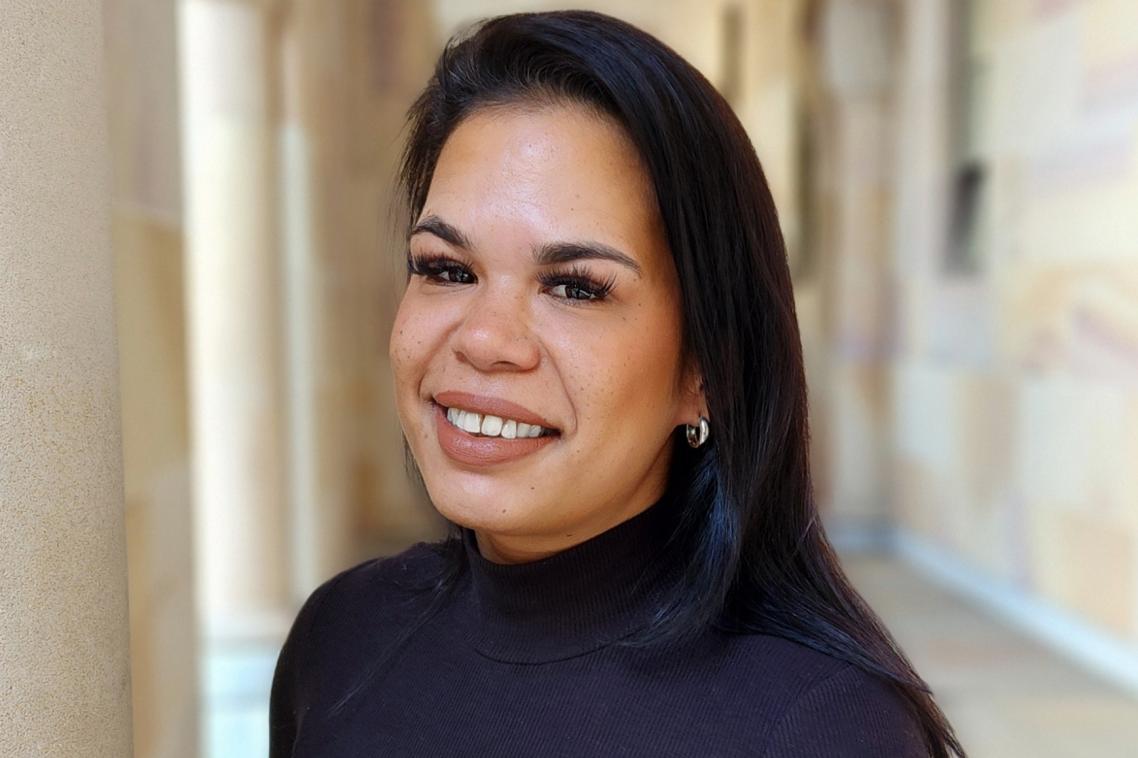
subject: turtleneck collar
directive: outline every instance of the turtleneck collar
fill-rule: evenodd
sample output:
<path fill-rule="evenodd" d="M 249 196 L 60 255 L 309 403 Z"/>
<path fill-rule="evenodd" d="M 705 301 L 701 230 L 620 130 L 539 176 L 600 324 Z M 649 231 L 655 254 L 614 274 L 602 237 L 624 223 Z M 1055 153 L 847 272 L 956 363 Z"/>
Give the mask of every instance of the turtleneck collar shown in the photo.
<path fill-rule="evenodd" d="M 496 660 L 515 663 L 541 663 L 571 658 L 599 648 L 646 626 L 671 574 L 662 550 L 675 522 L 675 504 L 667 494 L 646 510 L 579 544 L 545 558 L 521 564 L 501 564 L 490 561 L 479 553 L 474 530 L 462 528 L 462 538 L 470 569 L 462 613 L 469 626 L 461 632 L 480 653 Z"/>

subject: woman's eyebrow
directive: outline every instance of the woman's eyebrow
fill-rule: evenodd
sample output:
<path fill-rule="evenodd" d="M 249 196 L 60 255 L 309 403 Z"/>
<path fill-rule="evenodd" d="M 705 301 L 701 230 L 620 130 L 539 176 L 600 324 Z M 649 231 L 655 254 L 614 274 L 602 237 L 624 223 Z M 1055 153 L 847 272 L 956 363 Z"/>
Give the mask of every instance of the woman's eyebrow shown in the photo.
<path fill-rule="evenodd" d="M 632 258 L 626 254 L 610 246 L 596 242 L 556 242 L 543 244 L 534 250 L 534 260 L 540 266 L 559 264 L 581 259 L 590 259 L 609 260 L 630 268 L 639 277 L 642 273 L 640 265 Z"/>
<path fill-rule="evenodd" d="M 638 277 L 642 275 L 642 268 L 632 257 L 606 244 L 592 241 L 575 241 L 571 242 L 554 242 L 542 244 L 534 249 L 534 261 L 539 267 L 566 263 L 577 260 L 586 259 L 608 260 L 622 265 L 632 270 Z M 457 228 L 435 215 L 428 215 L 415 224 L 409 233 L 408 238 L 420 233 L 429 233 L 463 250 L 470 251 L 472 246 L 468 238 Z"/>
<path fill-rule="evenodd" d="M 408 235 L 408 239 L 420 233 L 429 233 L 455 246 L 469 251 L 472 247 L 467 237 L 455 227 L 434 215 L 428 215 L 415 224 Z"/>

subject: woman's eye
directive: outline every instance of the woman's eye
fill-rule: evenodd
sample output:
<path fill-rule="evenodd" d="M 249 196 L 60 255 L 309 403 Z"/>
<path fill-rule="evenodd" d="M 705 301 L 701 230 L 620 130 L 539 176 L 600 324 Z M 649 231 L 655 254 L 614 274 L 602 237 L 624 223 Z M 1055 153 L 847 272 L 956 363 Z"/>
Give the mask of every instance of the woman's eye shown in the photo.
<path fill-rule="evenodd" d="M 410 256 L 408 260 L 408 274 L 422 276 L 431 281 L 446 284 L 465 284 L 474 282 L 474 278 L 466 266 L 454 260 L 441 257 L 419 256 Z"/>
<path fill-rule="evenodd" d="M 553 272 L 542 274 L 539 278 L 553 296 L 563 299 L 578 302 L 597 302 L 605 300 L 615 285 L 615 275 L 603 281 L 596 279 L 584 269 L 578 267 L 568 271 L 557 273 Z"/>
<path fill-rule="evenodd" d="M 455 283 L 468 283 L 473 280 L 472 275 L 460 267 L 452 266 L 439 270 L 436 275 L 440 280 Z"/>
<path fill-rule="evenodd" d="M 595 292 L 586 287 L 576 283 L 565 283 L 554 286 L 550 291 L 556 296 L 574 300 L 595 300 L 601 297 L 600 293 Z"/>
<path fill-rule="evenodd" d="M 575 265 L 567 270 L 544 272 L 538 277 L 542 284 L 549 288 L 550 293 L 555 297 L 574 302 L 574 304 L 595 303 L 605 300 L 615 284 L 616 276 L 611 276 L 602 281 L 598 279 L 584 266 Z"/>

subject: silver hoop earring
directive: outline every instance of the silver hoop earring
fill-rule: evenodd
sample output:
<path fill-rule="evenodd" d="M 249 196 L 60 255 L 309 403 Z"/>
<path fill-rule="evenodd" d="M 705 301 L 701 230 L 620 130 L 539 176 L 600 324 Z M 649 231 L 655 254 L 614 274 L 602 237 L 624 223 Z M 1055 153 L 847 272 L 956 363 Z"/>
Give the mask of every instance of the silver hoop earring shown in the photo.
<path fill-rule="evenodd" d="M 692 425 L 685 425 L 685 431 L 688 444 L 693 448 L 697 448 L 703 445 L 706 441 L 710 433 L 710 428 L 708 420 L 701 415 L 698 426 Z"/>

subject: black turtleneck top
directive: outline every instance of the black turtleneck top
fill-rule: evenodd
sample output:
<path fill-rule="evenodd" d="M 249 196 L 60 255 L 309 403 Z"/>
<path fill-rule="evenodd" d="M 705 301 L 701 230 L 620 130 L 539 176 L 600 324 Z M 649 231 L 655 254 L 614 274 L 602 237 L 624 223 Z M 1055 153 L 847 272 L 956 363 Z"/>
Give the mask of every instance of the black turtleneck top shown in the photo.
<path fill-rule="evenodd" d="M 525 564 L 497 564 L 481 556 L 472 530 L 464 529 L 462 545 L 468 564 L 450 598 L 391 655 L 385 655 L 431 601 L 430 582 L 443 566 L 438 546 L 421 542 L 395 556 L 367 561 L 328 580 L 305 602 L 281 650 L 272 685 L 270 712 L 270 758 L 346 758 L 360 756 L 530 756 L 580 758 L 595 756 L 801 757 L 844 756 L 926 756 L 915 722 L 892 689 L 856 667 L 782 638 L 757 634 L 739 635 L 711 630 L 686 648 L 662 653 L 615 646 L 612 642 L 644 627 L 671 571 L 660 550 L 672 517 L 666 498 L 623 523 L 553 556 Z"/>

